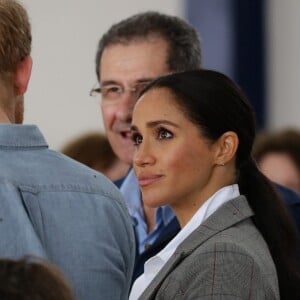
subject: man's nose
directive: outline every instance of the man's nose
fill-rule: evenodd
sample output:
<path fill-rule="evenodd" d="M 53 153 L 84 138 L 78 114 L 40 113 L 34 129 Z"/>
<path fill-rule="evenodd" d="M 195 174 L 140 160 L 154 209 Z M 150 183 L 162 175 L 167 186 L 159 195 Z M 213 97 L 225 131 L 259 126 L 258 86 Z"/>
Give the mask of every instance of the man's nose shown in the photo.
<path fill-rule="evenodd" d="M 134 106 L 137 100 L 135 95 L 130 91 L 126 91 L 120 98 L 119 100 L 118 107 L 116 114 L 118 118 L 124 122 L 132 123 L 131 122 L 132 118 L 132 114 Z"/>

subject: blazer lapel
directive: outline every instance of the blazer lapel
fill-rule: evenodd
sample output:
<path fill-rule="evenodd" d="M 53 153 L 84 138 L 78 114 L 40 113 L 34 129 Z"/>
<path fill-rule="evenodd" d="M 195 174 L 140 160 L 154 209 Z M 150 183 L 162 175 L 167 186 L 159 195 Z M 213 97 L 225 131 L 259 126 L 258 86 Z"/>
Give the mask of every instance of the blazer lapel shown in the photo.
<path fill-rule="evenodd" d="M 185 239 L 177 248 L 175 252 L 143 293 L 139 299 L 153 299 L 165 278 L 172 272 L 181 261 L 207 240 L 219 232 L 236 224 L 249 217 L 253 216 L 253 212 L 244 196 L 240 196 L 227 202 L 223 205 Z"/>
<path fill-rule="evenodd" d="M 139 300 L 143 300 L 141 299 L 147 300 L 154 299 L 155 295 L 159 288 L 162 283 L 167 276 L 182 260 L 185 256 L 184 252 L 180 253 L 174 253 L 165 265 L 158 274 L 152 281 L 150 284 L 139 298 Z"/>

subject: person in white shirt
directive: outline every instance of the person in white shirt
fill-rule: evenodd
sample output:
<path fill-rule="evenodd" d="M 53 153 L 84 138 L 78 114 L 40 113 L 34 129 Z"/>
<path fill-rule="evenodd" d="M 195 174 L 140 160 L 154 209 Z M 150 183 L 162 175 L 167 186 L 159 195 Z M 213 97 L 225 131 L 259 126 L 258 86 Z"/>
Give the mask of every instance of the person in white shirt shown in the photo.
<path fill-rule="evenodd" d="M 243 93 L 233 81 L 221 73 L 205 69 L 172 74 L 158 78 L 148 85 L 142 93 L 134 109 L 131 131 L 135 147 L 133 166 L 141 189 L 143 200 L 150 207 L 169 205 L 175 213 L 182 229 L 167 246 L 146 262 L 144 272 L 134 283 L 129 300 L 140 299 L 281 299 L 300 299 L 300 278 L 296 263 L 296 234 L 283 202 L 276 193 L 272 184 L 258 169 L 250 154 L 255 136 L 255 120 L 253 110 Z"/>

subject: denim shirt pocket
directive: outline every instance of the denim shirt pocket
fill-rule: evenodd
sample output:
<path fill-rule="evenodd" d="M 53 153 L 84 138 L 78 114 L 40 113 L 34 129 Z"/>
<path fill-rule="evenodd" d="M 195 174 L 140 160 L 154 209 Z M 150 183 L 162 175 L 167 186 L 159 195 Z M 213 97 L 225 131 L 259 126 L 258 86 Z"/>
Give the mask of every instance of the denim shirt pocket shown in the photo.
<path fill-rule="evenodd" d="M 42 244 L 45 246 L 44 229 L 44 225 L 42 213 L 40 206 L 39 200 L 37 196 L 39 192 L 39 191 L 31 187 L 27 186 L 19 186 L 19 188 L 23 203 L 25 209 L 31 222 L 33 227 L 35 230 Z"/>

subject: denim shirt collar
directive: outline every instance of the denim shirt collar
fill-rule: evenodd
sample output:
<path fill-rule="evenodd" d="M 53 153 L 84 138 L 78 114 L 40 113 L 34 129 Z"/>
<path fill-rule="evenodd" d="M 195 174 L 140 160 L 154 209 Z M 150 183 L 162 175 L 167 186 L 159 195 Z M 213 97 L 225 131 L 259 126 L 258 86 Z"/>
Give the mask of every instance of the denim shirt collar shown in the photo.
<path fill-rule="evenodd" d="M 15 148 L 35 148 L 39 147 L 44 148 L 48 148 L 48 145 L 44 137 L 36 125 L 32 125 L 10 124 L 0 124 L 0 147 Z"/>

